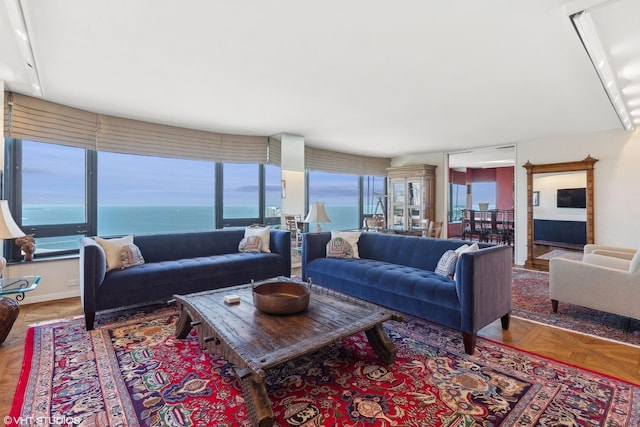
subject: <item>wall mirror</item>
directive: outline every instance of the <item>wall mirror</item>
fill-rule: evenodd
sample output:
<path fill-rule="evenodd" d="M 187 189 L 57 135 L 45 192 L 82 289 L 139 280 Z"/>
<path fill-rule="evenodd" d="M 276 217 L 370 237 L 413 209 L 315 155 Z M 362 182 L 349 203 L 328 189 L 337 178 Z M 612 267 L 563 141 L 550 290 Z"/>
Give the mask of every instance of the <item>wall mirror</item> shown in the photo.
<path fill-rule="evenodd" d="M 586 244 L 594 243 L 594 165 L 598 160 L 588 155 L 584 160 L 580 161 L 546 164 L 533 164 L 529 162 L 523 165 L 527 172 L 527 259 L 525 263 L 525 267 L 543 270 L 548 270 L 549 266 L 549 261 L 545 259 L 534 258 L 534 204 L 533 195 L 534 191 L 533 184 L 535 174 L 562 173 L 584 171 L 586 172 Z"/>

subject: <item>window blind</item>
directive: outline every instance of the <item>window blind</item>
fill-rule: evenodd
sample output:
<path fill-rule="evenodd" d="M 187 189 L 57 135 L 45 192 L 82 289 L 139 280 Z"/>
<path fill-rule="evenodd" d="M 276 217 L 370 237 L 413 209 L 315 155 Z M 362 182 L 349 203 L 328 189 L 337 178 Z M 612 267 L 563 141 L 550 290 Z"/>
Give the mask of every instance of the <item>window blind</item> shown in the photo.
<path fill-rule="evenodd" d="M 268 150 L 267 163 L 272 165 L 281 166 L 281 142 L 273 138 L 268 138 Z"/>
<path fill-rule="evenodd" d="M 387 158 L 369 157 L 343 153 L 320 149 L 313 147 L 305 147 L 305 169 L 309 170 L 360 175 L 387 176 L 387 168 L 391 166 L 391 159 Z"/>
<path fill-rule="evenodd" d="M 220 158 L 222 135 L 214 133 L 170 126 L 104 115 L 98 115 L 98 124 L 96 142 L 97 151 L 105 151 L 121 153 L 176 158 L 218 161 Z"/>
<path fill-rule="evenodd" d="M 256 136 L 228 135 L 222 135 L 220 161 L 224 163 L 258 163 L 267 164 L 268 141 L 268 137 Z"/>
<path fill-rule="evenodd" d="M 97 118 L 96 114 L 55 103 L 14 93 L 5 93 L 5 137 L 54 143 L 83 148 L 95 149 Z"/>

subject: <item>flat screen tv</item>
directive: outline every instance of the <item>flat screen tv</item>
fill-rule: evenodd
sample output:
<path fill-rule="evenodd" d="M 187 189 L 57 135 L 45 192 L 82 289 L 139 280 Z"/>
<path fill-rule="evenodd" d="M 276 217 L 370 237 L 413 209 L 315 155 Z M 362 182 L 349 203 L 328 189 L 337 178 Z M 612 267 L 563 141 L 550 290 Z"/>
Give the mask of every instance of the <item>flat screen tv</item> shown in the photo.
<path fill-rule="evenodd" d="M 557 208 L 586 208 L 586 188 L 572 188 L 568 189 L 557 189 Z"/>

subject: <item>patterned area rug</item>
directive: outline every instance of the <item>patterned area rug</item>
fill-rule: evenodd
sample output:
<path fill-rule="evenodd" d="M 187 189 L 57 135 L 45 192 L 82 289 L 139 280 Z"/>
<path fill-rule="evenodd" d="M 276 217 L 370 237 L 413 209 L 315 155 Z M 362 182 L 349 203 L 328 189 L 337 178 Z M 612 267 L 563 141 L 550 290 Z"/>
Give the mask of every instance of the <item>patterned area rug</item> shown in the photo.
<path fill-rule="evenodd" d="M 391 366 L 382 366 L 362 333 L 267 372 L 267 388 L 278 426 L 483 426 L 544 425 L 553 426 L 602 425 L 614 426 L 637 425 L 640 420 L 640 387 L 523 352 L 478 337 L 475 356 L 464 355 L 460 333 L 412 318 L 402 323 L 388 322 L 384 325 L 399 348 L 396 360 Z M 176 311 L 164 309 L 152 312 L 128 314 L 87 334 L 80 319 L 31 327 L 27 335 L 25 360 L 8 425 L 16 425 L 22 420 L 47 419 L 66 425 L 99 426 L 249 426 L 242 392 L 229 364 L 200 350 L 195 330 L 184 340 L 174 338 Z"/>
<path fill-rule="evenodd" d="M 640 347 L 640 320 L 625 317 L 566 303 L 560 301 L 558 312 L 553 313 L 549 296 L 549 276 L 547 272 L 536 271 L 519 268 L 513 268 L 513 286 L 512 315 L 518 317 L 565 329 L 623 342 Z"/>

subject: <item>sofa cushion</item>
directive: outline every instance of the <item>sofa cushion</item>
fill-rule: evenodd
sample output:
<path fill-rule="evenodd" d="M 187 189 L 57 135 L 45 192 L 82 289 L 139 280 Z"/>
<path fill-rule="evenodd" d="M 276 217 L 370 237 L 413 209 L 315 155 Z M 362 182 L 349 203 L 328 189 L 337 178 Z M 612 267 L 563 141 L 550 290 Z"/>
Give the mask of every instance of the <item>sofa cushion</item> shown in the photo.
<path fill-rule="evenodd" d="M 167 289 L 173 289 L 172 293 L 179 294 L 184 294 L 238 284 L 248 283 L 253 279 L 261 280 L 266 277 L 273 277 L 281 275 L 285 261 L 282 256 L 271 253 L 236 253 L 207 257 L 200 257 L 150 263 L 123 270 L 114 270 L 107 273 L 102 284 L 102 298 L 108 301 L 116 295 L 130 295 L 127 298 L 123 297 L 122 305 L 128 305 L 137 300 L 139 295 L 143 295 L 145 302 L 167 296 Z M 103 301 L 97 301 L 99 306 Z"/>
<path fill-rule="evenodd" d="M 104 250 L 106 257 L 106 271 L 122 268 L 121 251 L 127 245 L 133 243 L 133 235 L 128 235 L 124 237 L 108 239 L 102 238 L 96 236 L 94 239 Z"/>
<path fill-rule="evenodd" d="M 433 301 L 440 305 L 459 310 L 459 306 L 455 282 L 449 278 L 438 275 L 433 272 L 410 267 L 362 258 L 356 259 L 319 258 L 310 262 L 307 266 L 308 277 L 315 283 L 361 298 L 369 300 L 379 291 L 389 292 L 420 301 Z M 373 301 L 384 305 L 385 301 Z"/>

